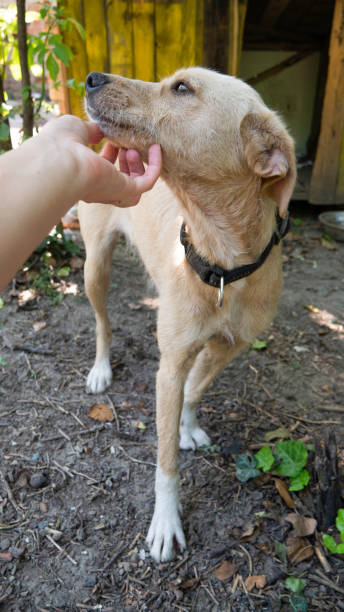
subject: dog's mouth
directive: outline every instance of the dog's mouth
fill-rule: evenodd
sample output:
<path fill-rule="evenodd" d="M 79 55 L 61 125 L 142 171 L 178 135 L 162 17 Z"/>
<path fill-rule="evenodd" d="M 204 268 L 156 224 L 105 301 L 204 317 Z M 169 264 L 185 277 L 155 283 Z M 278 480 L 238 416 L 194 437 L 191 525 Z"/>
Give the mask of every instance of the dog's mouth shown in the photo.
<path fill-rule="evenodd" d="M 156 132 L 147 122 L 147 120 L 134 114 L 115 108 L 103 110 L 93 106 L 87 98 L 86 101 L 86 109 L 91 120 L 97 123 L 99 127 L 107 138 L 122 146 L 134 146 L 138 143 L 141 145 L 148 146 L 154 142 L 158 142 Z"/>

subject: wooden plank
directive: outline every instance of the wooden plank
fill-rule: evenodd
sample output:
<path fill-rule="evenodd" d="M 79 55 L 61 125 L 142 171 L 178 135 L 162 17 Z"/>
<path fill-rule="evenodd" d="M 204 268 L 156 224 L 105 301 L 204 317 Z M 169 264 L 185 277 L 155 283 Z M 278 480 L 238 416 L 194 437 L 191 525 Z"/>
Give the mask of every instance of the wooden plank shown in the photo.
<path fill-rule="evenodd" d="M 344 38 L 344 0 L 336 0 L 330 41 L 328 74 L 322 113 L 321 127 L 311 184 L 309 199 L 311 203 L 318 204 L 344 203 L 344 181 L 343 177 L 344 169 L 343 139 L 344 134 L 344 46 L 342 42 Z"/>
<path fill-rule="evenodd" d="M 239 77 L 240 69 L 240 62 L 243 40 L 243 36 L 247 6 L 247 0 L 230 0 L 229 5 L 229 41 L 228 64 L 228 73 Z"/>
<path fill-rule="evenodd" d="M 139 79 L 150 81 L 156 80 L 155 54 L 154 49 L 155 40 L 154 5 L 154 1 L 150 0 L 133 0 L 132 7 L 133 49 L 135 69 L 135 77 Z"/>
<path fill-rule="evenodd" d="M 202 34 L 202 30 L 199 26 L 202 24 L 203 2 L 195 0 L 176 0 L 169 2 L 162 0 L 156 0 L 155 7 L 156 63 L 156 76 L 158 80 L 172 73 L 179 68 L 195 65 L 201 63 L 201 56 L 202 44 L 201 40 Z"/>
<path fill-rule="evenodd" d="M 84 2 L 84 19 L 86 34 L 86 50 L 88 61 L 89 71 L 104 72 L 109 72 L 109 66 L 107 48 L 107 34 L 105 22 L 104 5 L 103 0 L 92 0 L 92 2 Z"/>
<path fill-rule="evenodd" d="M 68 79 L 75 78 L 76 82 L 83 82 L 89 71 L 85 42 L 73 26 L 70 32 L 64 31 L 63 35 L 65 43 L 70 47 L 74 55 L 74 57 L 67 69 L 67 73 Z M 65 0 L 66 15 L 75 19 L 84 26 L 84 4 L 82 0 Z M 71 89 L 69 89 L 69 108 L 72 113 L 85 118 L 83 99 Z"/>
<path fill-rule="evenodd" d="M 107 5 L 108 50 L 110 58 L 110 72 L 130 78 L 135 78 L 135 60 L 133 50 L 133 19 L 132 4 L 131 0 L 113 0 Z"/>

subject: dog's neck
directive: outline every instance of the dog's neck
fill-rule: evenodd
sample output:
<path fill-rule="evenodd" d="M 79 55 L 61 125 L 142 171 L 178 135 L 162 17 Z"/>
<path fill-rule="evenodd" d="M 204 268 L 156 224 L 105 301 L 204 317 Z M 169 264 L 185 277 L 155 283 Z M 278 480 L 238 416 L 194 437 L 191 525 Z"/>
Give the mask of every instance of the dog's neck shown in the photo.
<path fill-rule="evenodd" d="M 181 182 L 167 181 L 179 200 L 182 214 L 190 240 L 198 253 L 212 264 L 217 264 L 226 268 L 234 265 L 240 265 L 254 261 L 269 241 L 274 230 L 275 218 L 275 204 L 262 198 L 260 182 L 256 177 L 248 176 L 231 181 L 224 180 L 214 184 L 205 182 L 201 185 L 198 177 L 193 183 L 189 178 L 186 186 Z"/>

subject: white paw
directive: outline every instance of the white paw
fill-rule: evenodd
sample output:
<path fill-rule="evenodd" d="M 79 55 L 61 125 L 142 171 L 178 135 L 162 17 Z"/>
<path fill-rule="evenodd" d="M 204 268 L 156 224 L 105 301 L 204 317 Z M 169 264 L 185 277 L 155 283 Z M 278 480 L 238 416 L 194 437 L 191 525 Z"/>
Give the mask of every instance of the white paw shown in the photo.
<path fill-rule="evenodd" d="M 201 429 L 198 423 L 196 412 L 196 408 L 185 402 L 183 406 L 179 434 L 180 432 L 180 440 L 179 447 L 184 450 L 190 449 L 194 450 L 199 447 L 212 444 L 210 439 L 203 429 Z"/>
<path fill-rule="evenodd" d="M 194 450 L 199 447 L 205 446 L 209 446 L 211 444 L 211 440 L 204 430 L 199 427 L 190 428 L 182 425 L 180 427 L 180 440 L 179 445 L 180 449 L 185 450 Z"/>
<path fill-rule="evenodd" d="M 178 510 L 171 511 L 163 513 L 156 508 L 154 512 L 151 524 L 147 536 L 146 541 L 150 549 L 150 553 L 153 559 L 158 563 L 172 560 L 175 556 L 175 540 L 181 550 L 186 549 L 186 543 Z"/>
<path fill-rule="evenodd" d="M 86 385 L 86 391 L 89 393 L 98 393 L 102 392 L 110 385 L 112 378 L 112 372 L 110 364 L 108 360 L 104 360 L 101 362 L 95 363 L 88 375 Z"/>
<path fill-rule="evenodd" d="M 156 483 L 155 487 L 156 495 L 155 508 L 151 524 L 148 533 L 146 541 L 150 549 L 151 556 L 157 563 L 172 560 L 175 555 L 175 541 L 181 550 L 186 549 L 186 544 L 179 513 L 180 507 L 179 503 L 178 484 L 178 476 L 171 476 L 164 474 L 158 465 L 156 476 Z"/>

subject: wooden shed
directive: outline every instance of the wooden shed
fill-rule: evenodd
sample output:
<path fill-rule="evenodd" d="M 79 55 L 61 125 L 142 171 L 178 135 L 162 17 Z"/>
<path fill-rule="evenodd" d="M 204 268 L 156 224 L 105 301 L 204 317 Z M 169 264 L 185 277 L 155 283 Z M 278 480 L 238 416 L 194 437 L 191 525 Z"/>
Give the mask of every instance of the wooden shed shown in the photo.
<path fill-rule="evenodd" d="M 86 30 L 86 40 L 82 40 L 76 31 L 65 33 L 66 42 L 72 47 L 75 57 L 68 71 L 68 77 L 82 82 L 89 71 L 102 71 L 145 80 L 159 80 L 182 66 L 202 65 L 243 78 L 259 91 L 268 105 L 282 113 L 295 139 L 300 177 L 293 198 L 307 200 L 315 204 L 344 204 L 344 0 L 229 0 L 65 0 L 67 13 L 82 23 Z M 64 109 L 84 117 L 83 104 L 73 91 L 65 89 Z"/>

